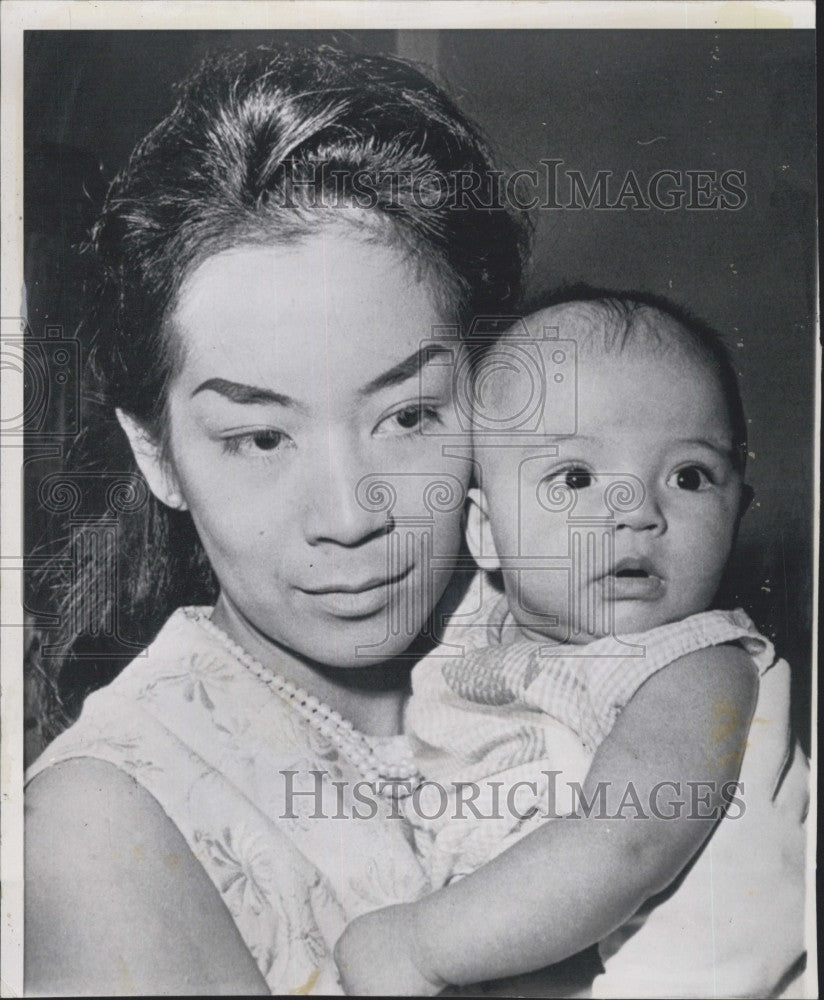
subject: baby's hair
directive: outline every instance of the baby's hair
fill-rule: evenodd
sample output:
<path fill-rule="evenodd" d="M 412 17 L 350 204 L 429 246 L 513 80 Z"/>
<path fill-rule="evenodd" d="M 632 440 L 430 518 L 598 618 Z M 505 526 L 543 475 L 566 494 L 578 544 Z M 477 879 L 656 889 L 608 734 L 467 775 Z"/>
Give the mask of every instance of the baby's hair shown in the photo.
<path fill-rule="evenodd" d="M 552 307 L 574 306 L 589 322 L 591 329 L 578 336 L 578 350 L 618 354 L 635 349 L 659 348 L 663 350 L 676 345 L 693 354 L 698 361 L 707 364 L 718 379 L 727 408 L 733 439 L 733 460 L 736 470 L 744 475 L 747 453 L 747 423 L 738 380 L 728 349 L 717 331 L 683 307 L 658 296 L 642 292 L 616 292 L 583 286 L 567 287 L 540 302 L 530 302 L 530 313 Z"/>

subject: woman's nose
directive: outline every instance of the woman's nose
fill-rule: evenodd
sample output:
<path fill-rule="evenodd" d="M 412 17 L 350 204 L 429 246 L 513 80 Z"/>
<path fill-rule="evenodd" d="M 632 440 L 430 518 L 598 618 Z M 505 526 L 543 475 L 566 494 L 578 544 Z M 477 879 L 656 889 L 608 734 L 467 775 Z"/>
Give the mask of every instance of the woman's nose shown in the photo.
<path fill-rule="evenodd" d="M 628 509 L 615 511 L 617 529 L 625 528 L 637 531 L 647 531 L 657 535 L 663 534 L 666 530 L 667 523 L 663 508 L 654 485 L 644 483 L 640 491 L 640 496 L 634 504 Z"/>
<path fill-rule="evenodd" d="M 384 509 L 377 510 L 363 503 L 356 488 L 363 477 L 375 472 L 362 458 L 354 447 L 330 439 L 324 451 L 324 459 L 315 464 L 305 486 L 304 530 L 307 541 L 311 544 L 329 542 L 348 547 L 359 545 L 375 537 L 387 534 L 393 529 L 392 513 Z"/>

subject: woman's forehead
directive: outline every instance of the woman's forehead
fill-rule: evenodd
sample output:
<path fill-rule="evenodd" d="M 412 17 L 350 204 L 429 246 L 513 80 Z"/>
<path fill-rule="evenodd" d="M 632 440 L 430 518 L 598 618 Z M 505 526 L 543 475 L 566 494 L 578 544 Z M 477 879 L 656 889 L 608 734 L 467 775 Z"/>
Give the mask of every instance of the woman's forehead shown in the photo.
<path fill-rule="evenodd" d="M 322 230 L 291 246 L 243 245 L 218 253 L 201 263 L 183 283 L 171 316 L 171 335 L 179 339 L 183 360 L 177 376 L 182 382 L 217 376 L 249 383 L 250 378 L 307 381 L 316 376 L 341 381 L 365 382 L 445 336 L 449 337 L 449 324 L 437 308 L 431 284 L 402 253 L 387 245 L 364 242 L 349 234 Z"/>

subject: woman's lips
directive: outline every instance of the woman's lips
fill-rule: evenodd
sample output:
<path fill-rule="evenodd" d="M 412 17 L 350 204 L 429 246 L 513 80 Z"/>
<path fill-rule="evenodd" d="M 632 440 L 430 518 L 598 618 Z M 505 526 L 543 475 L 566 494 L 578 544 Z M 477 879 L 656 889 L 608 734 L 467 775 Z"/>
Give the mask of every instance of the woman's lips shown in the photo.
<path fill-rule="evenodd" d="M 371 616 L 383 610 L 391 601 L 400 585 L 412 573 L 412 566 L 390 578 L 371 578 L 361 583 L 334 583 L 317 587 L 299 589 L 312 600 L 314 604 L 333 616 L 345 618 L 358 618 Z"/>

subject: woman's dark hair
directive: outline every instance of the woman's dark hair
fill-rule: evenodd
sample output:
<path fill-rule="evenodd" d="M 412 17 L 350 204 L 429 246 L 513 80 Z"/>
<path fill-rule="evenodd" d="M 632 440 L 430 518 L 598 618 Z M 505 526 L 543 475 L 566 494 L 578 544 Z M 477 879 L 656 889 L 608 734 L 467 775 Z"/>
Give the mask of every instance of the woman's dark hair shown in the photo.
<path fill-rule="evenodd" d="M 165 442 L 167 385 L 175 373 L 176 351 L 166 321 L 183 279 L 205 258 L 239 243 L 292 244 L 322 225 L 354 225 L 363 237 L 397 246 L 427 275 L 443 310 L 466 332 L 474 316 L 509 313 L 517 306 L 526 251 L 525 226 L 504 204 L 500 179 L 481 134 L 437 86 L 409 63 L 392 57 L 348 54 L 328 47 L 306 48 L 287 45 L 209 58 L 182 86 L 177 106 L 137 146 L 124 170 L 112 182 L 91 243 L 102 276 L 86 326 L 93 342 L 91 395 L 102 418 L 75 450 L 75 464 L 105 475 L 116 470 L 133 477 L 127 512 L 118 514 L 116 568 L 104 544 L 84 544 L 70 555 L 72 573 L 57 586 L 57 605 L 68 625 L 64 656 L 56 661 L 58 671 L 82 651 L 104 649 L 106 635 L 123 635 L 138 648 L 151 640 L 175 606 L 215 601 L 217 586 L 188 514 L 168 510 L 146 491 L 113 414 L 116 407 L 133 416 L 156 442 Z M 86 687 L 96 686 L 112 675 L 103 670 Z"/>

